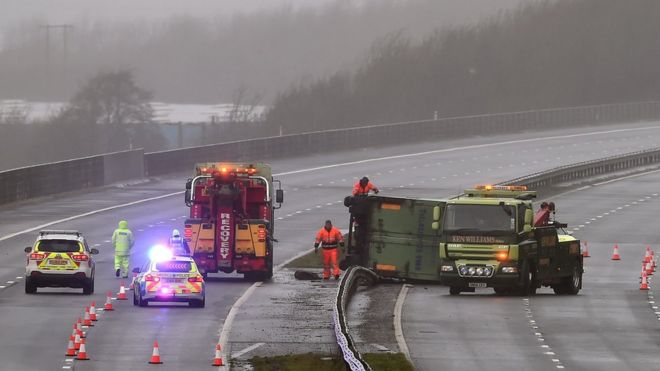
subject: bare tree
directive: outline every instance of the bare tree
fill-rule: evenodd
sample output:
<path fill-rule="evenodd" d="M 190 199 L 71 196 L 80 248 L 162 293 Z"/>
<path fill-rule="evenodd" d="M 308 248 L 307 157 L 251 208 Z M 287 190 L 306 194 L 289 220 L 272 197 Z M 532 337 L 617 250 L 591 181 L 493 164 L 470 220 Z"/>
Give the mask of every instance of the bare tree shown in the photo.
<path fill-rule="evenodd" d="M 260 117 L 259 107 L 263 97 L 261 94 L 257 93 L 250 95 L 248 93 L 248 89 L 242 85 L 233 93 L 232 106 L 227 115 L 228 121 L 232 123 L 243 123 L 257 121 Z"/>

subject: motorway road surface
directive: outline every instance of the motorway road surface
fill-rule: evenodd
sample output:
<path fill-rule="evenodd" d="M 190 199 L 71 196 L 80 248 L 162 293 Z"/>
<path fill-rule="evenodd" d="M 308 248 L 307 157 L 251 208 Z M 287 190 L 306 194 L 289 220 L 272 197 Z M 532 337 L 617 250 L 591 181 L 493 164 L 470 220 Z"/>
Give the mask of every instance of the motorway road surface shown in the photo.
<path fill-rule="evenodd" d="M 119 283 L 112 272 L 112 249 L 108 241 L 117 221 L 122 218 L 127 219 L 138 240 L 133 259 L 134 265 L 141 264 L 149 247 L 167 237 L 172 228 L 180 228 L 187 212 L 181 195 L 165 196 L 182 190 L 185 175 L 180 174 L 149 182 L 76 193 L 3 207 L 0 213 L 0 355 L 3 370 L 48 370 L 72 366 L 64 362 L 64 353 L 72 325 L 91 299 L 103 304 L 106 290 L 117 291 Z M 271 161 L 285 187 L 285 205 L 278 211 L 276 265 L 310 247 L 314 233 L 328 217 L 334 219 L 336 225 L 346 228 L 346 211 L 341 202 L 357 178 L 368 174 L 385 194 L 431 196 L 446 196 L 478 182 L 495 182 L 561 165 L 654 147 L 660 138 L 660 128 L 654 123 L 566 130 L 542 133 L 525 133 L 500 137 L 476 138 L 375 149 L 369 149 L 292 159 Z M 164 364 L 161 369 L 202 369 L 209 366 L 220 329 L 231 306 L 249 285 L 233 275 L 221 275 L 208 280 L 207 308 L 198 309 L 169 306 L 134 308 L 131 302 L 114 302 L 117 311 L 104 314 L 96 326 L 89 330 L 88 350 L 91 361 L 72 363 L 77 370 L 146 370 L 153 339 L 159 339 Z M 20 233 L 50 222 L 111 206 L 162 195 L 160 199 L 96 213 L 54 224 L 50 228 L 79 229 L 85 233 L 92 246 L 102 250 L 97 260 L 96 293 L 90 297 L 69 289 L 44 289 L 35 295 L 24 295 L 22 278 L 25 260 L 23 249 L 34 241 L 35 232 Z M 531 335 L 518 322 L 496 327 L 507 338 L 516 339 Z M 256 329 L 241 334 L 241 345 L 269 337 Z M 466 322 L 472 318 L 469 314 L 482 310 L 483 305 L 475 306 L 474 301 L 460 313 Z M 263 306 L 264 317 L 268 317 L 268 305 L 256 294 L 250 301 Z M 529 358 L 530 363 L 537 367 L 538 358 Z M 277 281 L 263 284 L 277 286 Z"/>
<path fill-rule="evenodd" d="M 522 369 L 535 370 L 655 370 L 660 369 L 660 323 L 647 292 L 638 290 L 641 262 L 647 244 L 660 252 L 660 237 L 657 226 L 660 209 L 660 172 L 653 172 L 580 190 L 553 198 L 558 206 L 558 220 L 568 223 L 577 238 L 587 241 L 591 257 L 586 259 L 583 289 L 578 296 L 557 296 L 547 287 L 528 299 L 496 296 L 490 289 L 479 290 L 474 294 L 463 294 L 459 297 L 450 297 L 447 288 L 435 286 L 416 286 L 409 293 L 404 308 L 404 332 L 416 367 L 420 370 L 454 370 L 477 369 L 502 370 Z M 611 261 L 613 245 L 619 244 L 622 261 Z"/>

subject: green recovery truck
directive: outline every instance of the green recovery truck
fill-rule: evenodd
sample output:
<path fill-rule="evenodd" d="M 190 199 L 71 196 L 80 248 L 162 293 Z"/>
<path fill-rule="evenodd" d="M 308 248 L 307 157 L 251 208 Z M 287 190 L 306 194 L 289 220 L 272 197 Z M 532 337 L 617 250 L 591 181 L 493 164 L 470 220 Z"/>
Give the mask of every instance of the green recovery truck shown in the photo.
<path fill-rule="evenodd" d="M 534 294 L 538 287 L 551 286 L 557 294 L 577 294 L 582 286 L 583 263 L 579 241 L 562 230 L 567 226 L 556 222 L 540 222 L 535 227 L 532 200 L 537 194 L 522 187 L 481 186 L 465 191 L 464 195 L 446 200 L 426 200 L 372 196 L 346 199 L 351 216 L 348 251 L 344 265 L 357 264 L 370 267 L 381 275 L 413 280 L 434 281 L 450 287 L 451 295 L 474 291 L 478 288 L 492 288 L 499 294 L 515 293 L 526 295 Z"/>

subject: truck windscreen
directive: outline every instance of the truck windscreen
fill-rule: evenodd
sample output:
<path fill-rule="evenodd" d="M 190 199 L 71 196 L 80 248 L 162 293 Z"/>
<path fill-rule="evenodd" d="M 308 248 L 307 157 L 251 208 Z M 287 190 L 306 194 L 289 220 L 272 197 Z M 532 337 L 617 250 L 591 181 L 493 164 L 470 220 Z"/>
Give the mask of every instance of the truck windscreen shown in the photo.
<path fill-rule="evenodd" d="M 515 232 L 516 224 L 515 208 L 504 205 L 471 205 L 451 204 L 446 206 L 446 211 L 444 225 L 444 230 L 448 232 L 503 232 L 508 233 Z"/>

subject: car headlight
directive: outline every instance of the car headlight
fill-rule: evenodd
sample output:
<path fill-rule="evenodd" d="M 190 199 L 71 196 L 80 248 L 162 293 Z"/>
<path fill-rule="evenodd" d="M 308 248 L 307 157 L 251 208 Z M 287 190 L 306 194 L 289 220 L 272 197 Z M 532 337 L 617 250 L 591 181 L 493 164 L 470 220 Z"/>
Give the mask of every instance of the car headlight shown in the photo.
<path fill-rule="evenodd" d="M 453 272 L 454 268 L 452 265 L 444 265 L 441 267 L 441 271 L 444 272 Z"/>
<path fill-rule="evenodd" d="M 467 275 L 468 273 L 468 268 L 465 266 L 461 266 L 459 269 L 460 274 L 463 276 Z"/>
<path fill-rule="evenodd" d="M 478 276 L 482 276 L 484 272 L 484 268 L 480 267 L 476 269 L 476 275 Z"/>
<path fill-rule="evenodd" d="M 502 269 L 502 273 L 517 273 L 518 271 L 517 267 L 503 267 Z"/>
<path fill-rule="evenodd" d="M 473 267 L 469 267 L 468 270 L 469 275 L 473 276 L 476 272 L 476 269 Z"/>
<path fill-rule="evenodd" d="M 484 275 L 487 276 L 491 276 L 493 272 L 493 268 L 491 267 L 488 267 L 484 268 Z"/>

